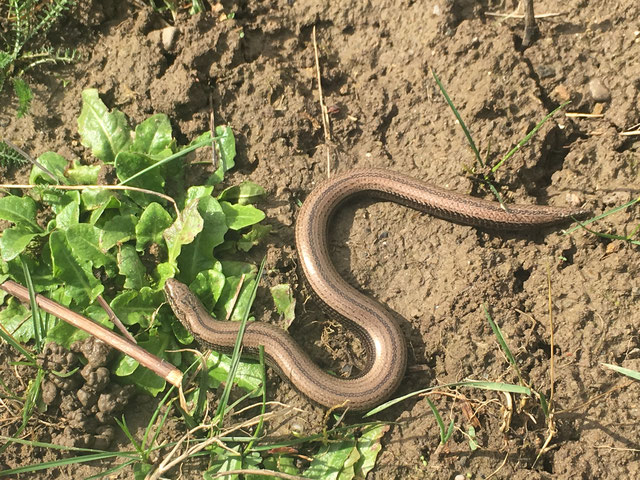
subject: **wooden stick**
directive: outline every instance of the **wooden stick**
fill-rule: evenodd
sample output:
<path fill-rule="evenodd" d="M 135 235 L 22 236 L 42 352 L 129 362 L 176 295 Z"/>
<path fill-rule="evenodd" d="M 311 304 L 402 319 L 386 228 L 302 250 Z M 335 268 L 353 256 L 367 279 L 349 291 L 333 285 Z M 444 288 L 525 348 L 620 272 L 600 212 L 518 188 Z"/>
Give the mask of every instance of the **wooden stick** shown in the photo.
<path fill-rule="evenodd" d="M 182 372 L 175 366 L 121 337 L 112 331 L 73 311 L 37 293 L 36 302 L 43 310 L 84 331 L 131 357 L 145 367 L 149 369 L 176 387 L 180 388 L 183 376 Z M 0 288 L 24 302 L 29 302 L 29 293 L 26 287 L 10 280 L 0 284 Z"/>

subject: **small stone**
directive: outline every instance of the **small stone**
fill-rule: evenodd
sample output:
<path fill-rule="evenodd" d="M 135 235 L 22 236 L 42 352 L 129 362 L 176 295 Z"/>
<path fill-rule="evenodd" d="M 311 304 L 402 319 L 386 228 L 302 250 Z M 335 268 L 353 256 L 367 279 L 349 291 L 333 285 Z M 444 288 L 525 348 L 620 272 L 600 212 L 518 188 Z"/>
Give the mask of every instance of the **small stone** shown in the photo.
<path fill-rule="evenodd" d="M 584 202 L 584 198 L 579 194 L 574 192 L 570 192 L 565 195 L 565 199 L 567 203 L 573 207 L 578 207 L 582 206 Z"/>
<path fill-rule="evenodd" d="M 601 79 L 592 79 L 589 83 L 589 88 L 592 98 L 597 102 L 605 102 L 610 100 L 610 93 L 608 88 L 604 84 Z"/>
<path fill-rule="evenodd" d="M 558 85 L 552 90 L 552 95 L 558 98 L 562 102 L 566 101 L 570 99 L 570 94 L 567 88 L 563 85 Z"/>
<path fill-rule="evenodd" d="M 556 73 L 555 69 L 552 66 L 548 65 L 541 65 L 538 69 L 538 74 L 540 78 L 547 78 L 554 77 Z"/>
<path fill-rule="evenodd" d="M 163 29 L 161 34 L 162 44 L 165 50 L 169 50 L 173 48 L 179 31 L 176 27 L 170 26 Z"/>

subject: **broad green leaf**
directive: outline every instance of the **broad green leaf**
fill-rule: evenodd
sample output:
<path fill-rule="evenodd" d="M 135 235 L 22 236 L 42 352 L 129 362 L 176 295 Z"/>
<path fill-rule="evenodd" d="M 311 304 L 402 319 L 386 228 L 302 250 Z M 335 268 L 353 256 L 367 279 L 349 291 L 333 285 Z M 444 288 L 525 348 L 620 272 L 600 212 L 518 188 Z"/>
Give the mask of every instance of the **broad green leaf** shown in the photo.
<path fill-rule="evenodd" d="M 250 231 L 242 235 L 241 238 L 237 241 L 237 245 L 238 249 L 242 251 L 247 252 L 254 246 L 256 246 L 263 237 L 270 233 L 271 229 L 271 225 L 265 225 L 257 224 L 252 227 Z"/>
<path fill-rule="evenodd" d="M 45 243 L 39 256 L 23 255 L 5 263 L 6 267 L 6 271 L 16 282 L 26 285 L 26 279 L 24 278 L 23 263 L 27 265 L 35 290 L 39 292 L 51 289 L 60 283 L 59 280 L 55 279 L 52 274 L 51 251 L 50 253 L 49 243 Z M 0 257 L 0 264 L 4 263 Z"/>
<path fill-rule="evenodd" d="M 143 286 L 148 286 L 148 282 L 146 276 L 146 270 L 140 259 L 134 246 L 130 244 L 123 244 L 118 253 L 118 265 L 120 274 L 126 277 L 124 285 L 125 289 L 140 290 Z"/>
<path fill-rule="evenodd" d="M 235 377 L 235 383 L 241 388 L 249 392 L 256 391 L 256 395 L 259 395 L 258 389 L 262 382 L 262 368 L 259 363 L 251 362 L 244 362 L 240 361 Z M 216 388 L 227 380 L 231 363 L 231 358 L 224 354 L 216 352 L 212 352 L 207 359 L 208 372 L 209 378 L 209 388 Z"/>
<path fill-rule="evenodd" d="M 54 342 L 68 349 L 75 341 L 84 339 L 88 337 L 88 333 L 52 316 L 55 323 L 48 331 L 46 338 L 47 342 Z M 104 327 L 113 330 L 114 326 L 104 309 L 96 305 L 90 305 L 84 310 L 83 314 Z"/>
<path fill-rule="evenodd" d="M 357 441 L 356 447 L 361 456 L 355 465 L 355 471 L 357 478 L 366 478 L 368 473 L 373 469 L 378 455 L 382 447 L 380 442 L 385 433 L 389 430 L 389 425 L 379 424 L 366 428 Z"/>
<path fill-rule="evenodd" d="M 124 180 L 130 178 L 135 174 L 157 163 L 154 159 L 144 154 L 132 152 L 124 151 L 118 154 L 115 161 L 116 174 L 119 180 Z M 158 192 L 162 192 L 165 184 L 165 180 L 163 176 L 163 167 L 159 166 L 128 182 L 128 185 Z M 156 197 L 146 193 L 131 191 L 126 191 L 126 195 L 130 197 L 140 204 L 146 205 L 152 202 Z"/>
<path fill-rule="evenodd" d="M 300 476 L 300 471 L 295 464 L 295 459 L 289 456 L 280 454 L 273 454 L 263 459 L 263 466 L 267 469 L 296 476 Z M 261 480 L 256 477 L 252 480 Z"/>
<path fill-rule="evenodd" d="M 96 279 L 91 270 L 90 263 L 86 260 L 78 261 L 74 255 L 67 241 L 65 233 L 60 231 L 53 231 L 49 238 L 53 268 L 53 275 L 60 281 L 65 283 L 67 290 L 73 297 L 77 304 L 82 305 L 87 305 L 95 300 L 96 297 L 103 292 L 104 288 L 102 284 Z"/>
<path fill-rule="evenodd" d="M 209 196 L 206 196 L 199 199 L 198 206 L 198 210 L 203 222 L 202 230 L 195 238 L 192 242 L 182 248 L 178 261 L 179 268 L 185 281 L 191 282 L 200 271 L 211 269 L 215 262 L 213 251 L 215 247 L 223 243 L 225 233 L 227 232 L 226 217 L 220 205 L 217 200 Z"/>
<path fill-rule="evenodd" d="M 149 155 L 156 155 L 170 147 L 172 142 L 172 128 L 168 117 L 164 114 L 157 114 L 148 118 L 136 127 L 135 132 L 135 137 L 132 147 L 132 151 L 142 153 Z"/>
<path fill-rule="evenodd" d="M 38 157 L 37 161 L 56 177 L 61 184 L 66 183 L 65 172 L 68 162 L 64 157 L 54 152 L 49 151 L 44 153 Z M 49 175 L 36 165 L 33 165 L 29 178 L 29 183 L 33 185 L 38 184 L 54 184 L 56 183 Z"/>
<path fill-rule="evenodd" d="M 27 246 L 37 234 L 30 231 L 21 226 L 16 226 L 6 229 L 1 233 L 0 240 L 0 254 L 3 260 L 8 261 L 15 258 L 24 251 Z"/>
<path fill-rule="evenodd" d="M 216 268 L 203 271 L 198 273 L 194 281 L 190 284 L 190 288 L 203 302 L 208 311 L 212 311 L 222 292 L 225 284 L 225 276 L 221 271 L 221 267 L 218 263 Z"/>
<path fill-rule="evenodd" d="M 136 218 L 132 215 L 119 215 L 106 222 L 101 229 L 100 245 L 105 252 L 117 244 L 131 240 L 135 235 Z"/>
<path fill-rule="evenodd" d="M 67 192 L 49 190 L 43 194 L 43 198 L 51 207 L 56 214 L 55 221 L 56 228 L 63 230 L 78 224 L 79 220 L 80 206 L 80 191 L 65 191 Z"/>
<path fill-rule="evenodd" d="M 219 166 L 214 174 L 207 180 L 207 184 L 215 185 L 222 181 L 226 172 L 233 168 L 235 164 L 234 160 L 236 155 L 235 140 L 231 127 L 227 126 L 216 126 L 217 147 Z M 201 141 L 211 138 L 210 132 L 206 132 L 190 143 L 192 145 Z"/>
<path fill-rule="evenodd" d="M 73 185 L 93 185 L 97 184 L 99 173 L 101 168 L 100 165 L 81 165 L 79 162 L 75 161 L 73 167 L 67 171 L 67 175 Z"/>
<path fill-rule="evenodd" d="M 240 453 L 236 456 L 232 454 L 226 449 L 225 450 L 218 448 L 219 452 L 218 455 L 212 456 L 212 460 L 210 460 L 209 467 L 203 474 L 203 480 L 236 480 L 240 478 L 238 475 L 230 475 L 220 476 L 219 474 L 224 472 L 242 469 L 242 456 Z M 231 450 L 239 451 L 240 445 L 234 447 L 230 447 Z"/>
<path fill-rule="evenodd" d="M 188 200 L 184 209 L 174 223 L 164 231 L 163 236 L 168 248 L 168 259 L 169 263 L 174 264 L 181 251 L 183 245 L 191 243 L 198 233 L 202 231 L 204 224 L 203 218 L 198 211 L 198 199 Z"/>
<path fill-rule="evenodd" d="M 217 200 L 223 200 L 232 203 L 237 203 L 243 205 L 254 203 L 260 200 L 266 193 L 263 187 L 247 180 L 240 185 L 232 186 L 222 191 Z"/>
<path fill-rule="evenodd" d="M 233 321 L 238 321 L 242 320 L 243 313 L 249 306 L 251 299 L 251 293 L 255 280 L 250 277 L 245 277 L 238 295 L 238 289 L 241 278 L 237 277 L 227 277 L 224 286 L 214 310 L 215 317 L 219 319 L 224 319 L 228 318 Z"/>
<path fill-rule="evenodd" d="M 113 163 L 118 153 L 128 148 L 131 142 L 131 130 L 124 114 L 117 110 L 110 112 L 100 98 L 97 89 L 87 89 L 82 92 L 83 105 L 81 114 L 78 120 L 78 129 L 84 146 L 90 148 L 95 156 L 106 163 Z"/>
<path fill-rule="evenodd" d="M 175 277 L 178 272 L 176 266 L 167 262 L 164 262 L 157 265 L 156 270 L 154 277 L 158 284 L 163 285 L 166 279 Z"/>
<path fill-rule="evenodd" d="M 30 197 L 26 196 L 22 197 L 11 195 L 0 198 L 0 219 L 15 223 L 16 225 L 34 232 L 42 232 L 42 228 L 36 223 L 36 215 L 37 209 L 35 201 Z"/>
<path fill-rule="evenodd" d="M 0 310 L 0 322 L 11 335 L 20 343 L 25 343 L 34 338 L 34 326 L 31 317 L 30 311 L 14 298 L 10 298 L 6 307 Z"/>
<path fill-rule="evenodd" d="M 186 328 L 181 322 L 174 318 L 170 322 L 172 331 L 177 340 L 183 345 L 189 345 L 194 342 L 194 337 Z"/>
<path fill-rule="evenodd" d="M 84 209 L 91 211 L 91 214 L 88 223 L 95 225 L 107 209 L 113 209 L 120 208 L 122 204 L 116 197 L 113 192 L 106 189 L 98 188 L 87 188 L 82 191 L 81 198 Z"/>
<path fill-rule="evenodd" d="M 265 218 L 265 213 L 251 205 L 244 205 L 232 204 L 222 201 L 220 205 L 225 214 L 228 227 L 233 230 L 239 230 L 245 227 L 252 225 L 261 221 Z"/>
<path fill-rule="evenodd" d="M 243 273 L 246 276 L 252 276 L 256 274 L 259 268 L 256 265 L 245 262 L 229 260 L 221 261 L 222 268 L 222 272 L 227 276 L 233 276 L 240 277 Z"/>
<path fill-rule="evenodd" d="M 130 325 L 139 324 L 142 329 L 147 328 L 157 308 L 164 300 L 164 295 L 162 291 L 155 291 L 148 287 L 142 287 L 139 291 L 127 290 L 124 291 L 114 298 L 110 304 L 111 307 L 125 325 Z"/>
<path fill-rule="evenodd" d="M 85 210 L 94 210 L 101 207 L 108 208 L 118 208 L 121 206 L 121 202 L 116 198 L 114 192 L 100 187 L 90 187 L 83 190 L 81 194 L 82 205 Z"/>
<path fill-rule="evenodd" d="M 276 307 L 276 311 L 281 315 L 283 315 L 285 322 L 285 330 L 289 327 L 295 318 L 295 306 L 296 302 L 289 284 L 280 284 L 269 288 Z"/>
<path fill-rule="evenodd" d="M 100 268 L 110 263 L 114 262 L 114 258 L 105 251 L 100 245 L 100 241 L 101 230 L 89 224 L 82 223 L 71 226 L 66 232 L 66 238 L 74 256 L 80 261 L 89 261 L 94 268 Z"/>
<path fill-rule="evenodd" d="M 170 226 L 172 222 L 170 214 L 158 203 L 152 202 L 145 209 L 135 227 L 136 239 L 136 249 L 141 252 L 148 244 L 152 243 L 159 244 L 163 243 L 163 231 Z"/>
<path fill-rule="evenodd" d="M 165 389 L 166 381 L 153 372 L 133 361 L 132 366 L 130 357 L 123 356 L 121 362 L 118 362 L 114 371 L 124 382 L 136 385 L 139 388 L 154 396 Z M 172 340 L 168 333 L 162 332 L 156 332 L 149 336 L 148 340 L 137 342 L 140 347 L 161 358 L 166 359 L 166 350 L 175 348 L 176 344 Z M 134 368 L 130 373 L 126 373 L 133 366 Z"/>
<path fill-rule="evenodd" d="M 320 448 L 320 450 L 313 458 L 310 465 L 307 470 L 303 472 L 303 476 L 310 479 L 327 480 L 335 480 L 345 478 L 353 478 L 354 474 L 354 464 L 358 461 L 359 455 L 356 446 L 355 438 L 348 438 L 341 441 L 328 443 Z M 345 471 L 345 475 L 340 475 Z M 351 476 L 347 476 L 350 472 Z"/>

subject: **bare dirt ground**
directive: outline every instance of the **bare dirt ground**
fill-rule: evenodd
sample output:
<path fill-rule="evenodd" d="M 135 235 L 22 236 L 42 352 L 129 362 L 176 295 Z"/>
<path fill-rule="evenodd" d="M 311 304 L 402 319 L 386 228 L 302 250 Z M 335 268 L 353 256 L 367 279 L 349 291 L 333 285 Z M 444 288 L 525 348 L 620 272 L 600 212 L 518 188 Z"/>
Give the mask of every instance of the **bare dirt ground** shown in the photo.
<path fill-rule="evenodd" d="M 530 48 L 521 49 L 522 20 L 488 16 L 488 12 L 512 12 L 518 2 L 349 0 L 345 2 L 298 0 L 223 2 L 220 10 L 178 18 L 174 44 L 163 46 L 161 31 L 167 25 L 140 2 L 86 1 L 58 31 L 63 43 L 81 49 L 83 61 L 31 79 L 36 95 L 30 116 L 14 119 L 14 101 L 4 92 L 0 98 L 1 134 L 36 156 L 51 149 L 70 159 L 88 155 L 80 145 L 76 122 L 83 88 L 98 88 L 108 106 L 122 109 L 135 123 L 156 111 L 169 114 L 179 139 L 188 140 L 208 128 L 210 93 L 217 123 L 231 123 L 237 136 L 239 157 L 231 182 L 250 179 L 270 192 L 263 207 L 274 229 L 267 246 L 271 282 L 290 281 L 297 288 L 298 317 L 291 333 L 304 332 L 306 345 L 318 359 L 333 356 L 333 369 L 352 362 L 353 351 L 331 339 L 331 356 L 320 340 L 328 321 L 308 297 L 296 268 L 293 230 L 298 204 L 327 174 L 327 154 L 316 85 L 311 29 L 316 25 L 323 90 L 331 121 L 330 161 L 332 173 L 369 165 L 401 171 L 456 191 L 492 198 L 464 170 L 474 164 L 473 154 L 429 71 L 437 71 L 483 152 L 495 162 L 556 106 L 568 99 L 572 102 L 497 173 L 496 180 L 509 202 L 585 206 L 597 214 L 639 196 L 639 137 L 620 134 L 640 121 L 640 4 L 634 0 L 536 1 L 536 13 L 560 12 L 559 16 L 539 20 L 540 36 Z M 485 318 L 481 304 L 486 304 L 501 327 L 528 383 L 550 395 L 551 330 L 548 319 L 548 280 L 551 286 L 555 352 L 554 416 L 556 432 L 550 449 L 534 464 L 549 430 L 535 406 L 516 411 L 507 431 L 500 431 L 506 398 L 494 392 L 460 391 L 467 397 L 430 396 L 446 420 L 453 418 L 458 428 L 445 448 L 439 448 L 438 427 L 424 399 L 402 402 L 379 417 L 393 423 L 371 478 L 485 478 L 498 469 L 497 478 L 638 478 L 640 474 L 640 386 L 600 366 L 604 362 L 640 369 L 640 260 L 637 247 L 579 231 L 567 237 L 558 230 L 501 234 L 453 224 L 392 204 L 364 202 L 347 206 L 337 217 L 331 242 L 334 261 L 347 280 L 389 307 L 401 323 L 410 342 L 410 370 L 398 394 L 468 378 L 517 382 Z M 323 413 L 273 375 L 269 396 L 305 409 L 306 432 L 322 430 Z M 597 229 L 627 235 L 639 221 L 639 210 L 631 208 L 599 223 Z M 471 422 L 465 415 L 465 405 L 476 411 L 478 451 L 471 451 L 464 433 Z M 13 466 L 42 454 L 18 447 L 2 463 Z M 73 478 L 100 470 L 59 470 L 57 478 Z M 566 118 L 565 112 L 603 113 L 597 118 Z M 0 177 L 10 181 L 24 172 L 0 170 Z M 276 319 L 265 301 L 261 320 Z M 2 377 L 14 375 L 3 360 Z"/>

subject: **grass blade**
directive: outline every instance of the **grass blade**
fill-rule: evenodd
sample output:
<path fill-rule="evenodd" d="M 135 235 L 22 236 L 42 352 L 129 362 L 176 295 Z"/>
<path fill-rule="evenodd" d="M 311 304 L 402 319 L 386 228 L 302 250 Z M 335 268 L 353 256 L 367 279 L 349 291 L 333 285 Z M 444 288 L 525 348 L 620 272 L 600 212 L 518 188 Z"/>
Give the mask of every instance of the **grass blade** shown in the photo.
<path fill-rule="evenodd" d="M 624 204 L 613 208 L 597 216 L 585 221 L 581 222 L 576 226 L 570 229 L 563 232 L 566 235 L 570 234 L 579 229 L 584 228 L 589 224 L 613 214 L 617 212 L 633 205 L 640 202 L 640 197 L 639 197 Z"/>
<path fill-rule="evenodd" d="M 447 103 L 453 112 L 457 119 L 466 137 L 468 142 L 472 149 L 477 160 L 481 167 L 484 167 L 484 163 L 472 137 L 462 118 L 460 114 L 454 105 L 447 92 L 433 68 L 431 71 L 437 84 Z"/>
<path fill-rule="evenodd" d="M 427 393 L 436 389 L 460 387 L 466 387 L 522 394 L 530 396 L 532 392 L 530 388 L 524 386 L 504 383 L 500 382 L 494 382 L 471 380 L 464 381 L 430 387 L 416 391 L 388 401 L 364 414 L 363 418 L 371 416 L 407 399 Z"/>
<path fill-rule="evenodd" d="M 635 380 L 636 380 L 640 381 L 640 372 L 615 365 L 604 363 L 602 363 L 603 366 L 609 369 L 610 369 L 627 376 Z"/>
<path fill-rule="evenodd" d="M 242 341 L 251 308 L 255 299 L 258 286 L 260 282 L 266 261 L 266 255 L 261 262 L 251 294 L 250 299 L 244 312 L 234 347 L 233 353 L 231 359 L 231 366 L 229 372 L 216 414 L 218 418 L 218 424 L 222 426 L 222 420 L 227 406 L 230 393 L 240 360 L 242 347 Z"/>
<path fill-rule="evenodd" d="M 542 126 L 545 123 L 557 112 L 563 108 L 571 102 L 570 100 L 563 103 L 558 107 L 544 117 L 523 139 L 519 141 L 517 145 L 508 152 L 496 165 L 491 168 L 491 172 L 494 173 L 499 169 L 501 165 L 518 151 L 521 147 L 527 143 L 530 139 Z"/>
<path fill-rule="evenodd" d="M 520 384 L 524 384 L 523 380 L 515 359 L 507 345 L 505 340 L 499 327 L 493 320 L 486 306 L 483 303 L 483 308 L 488 322 L 493 332 L 497 338 L 499 344 L 508 360 L 515 369 L 520 382 Z"/>
<path fill-rule="evenodd" d="M 42 352 L 42 342 L 44 334 L 42 330 L 42 323 L 40 319 L 40 310 L 36 301 L 36 293 L 33 284 L 29 269 L 26 264 L 22 261 L 22 257 L 20 257 L 20 261 L 28 290 L 31 310 L 31 315 L 34 328 L 34 334 L 36 345 L 36 352 Z"/>

